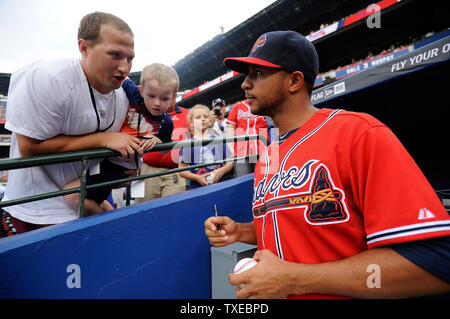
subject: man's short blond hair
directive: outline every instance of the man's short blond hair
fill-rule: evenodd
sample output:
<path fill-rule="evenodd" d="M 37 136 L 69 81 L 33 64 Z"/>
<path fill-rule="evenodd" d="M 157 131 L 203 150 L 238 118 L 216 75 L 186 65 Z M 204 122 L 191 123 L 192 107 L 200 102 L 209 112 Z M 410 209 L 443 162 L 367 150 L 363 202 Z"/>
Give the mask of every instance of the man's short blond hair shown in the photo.
<path fill-rule="evenodd" d="M 178 90 L 179 86 L 179 77 L 176 71 L 171 67 L 164 64 L 158 63 L 154 63 L 144 67 L 141 73 L 140 83 L 142 87 L 146 81 L 156 80 L 160 85 L 166 85 L 174 87 L 174 93 L 176 94 Z"/>
<path fill-rule="evenodd" d="M 111 25 L 115 27 L 122 32 L 131 34 L 134 38 L 134 35 L 131 29 L 127 23 L 118 17 L 114 15 L 108 13 L 96 11 L 92 13 L 88 14 L 81 19 L 80 24 L 78 30 L 78 40 L 83 39 L 93 44 L 99 43 L 100 37 L 100 29 L 103 24 L 107 24 Z"/>

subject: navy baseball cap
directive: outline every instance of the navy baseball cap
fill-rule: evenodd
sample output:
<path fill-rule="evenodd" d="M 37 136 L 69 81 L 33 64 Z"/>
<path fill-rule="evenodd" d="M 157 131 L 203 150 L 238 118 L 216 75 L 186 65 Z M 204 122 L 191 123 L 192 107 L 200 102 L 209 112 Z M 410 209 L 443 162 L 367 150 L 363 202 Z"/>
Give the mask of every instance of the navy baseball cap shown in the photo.
<path fill-rule="evenodd" d="M 224 106 L 225 106 L 225 102 L 224 100 L 220 98 L 217 98 L 212 101 L 212 105 L 213 107 L 220 104 Z"/>
<path fill-rule="evenodd" d="M 229 68 L 240 73 L 248 73 L 249 65 L 257 65 L 267 67 L 284 69 L 291 72 L 298 71 L 303 73 L 305 81 L 313 86 L 319 70 L 319 61 L 317 53 L 312 43 L 302 35 L 294 31 L 274 31 L 263 34 L 259 37 L 254 44 L 251 51 L 247 57 L 233 57 L 225 58 L 223 62 Z"/>

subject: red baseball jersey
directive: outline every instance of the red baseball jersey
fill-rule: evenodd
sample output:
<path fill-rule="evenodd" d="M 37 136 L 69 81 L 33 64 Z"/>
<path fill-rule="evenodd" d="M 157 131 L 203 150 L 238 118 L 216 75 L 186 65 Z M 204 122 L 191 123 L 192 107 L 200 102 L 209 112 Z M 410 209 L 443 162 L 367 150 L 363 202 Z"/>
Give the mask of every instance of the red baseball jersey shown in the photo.
<path fill-rule="evenodd" d="M 188 116 L 189 110 L 183 107 L 178 106 L 176 105 L 174 110 L 170 113 L 173 123 L 174 129 L 172 135 L 172 140 L 175 141 L 180 141 L 184 140 L 188 138 L 189 126 L 187 118 Z"/>
<path fill-rule="evenodd" d="M 281 143 L 273 142 L 260 157 L 255 170 L 255 185 L 253 201 L 253 217 L 257 238 L 258 249 L 268 249 L 284 260 L 301 263 L 318 263 L 343 259 L 370 248 L 391 244 L 450 235 L 450 221 L 449 216 L 439 198 L 415 162 L 389 128 L 368 114 L 351 112 L 341 110 L 321 109 L 309 120 Z"/>
<path fill-rule="evenodd" d="M 251 113 L 249 104 L 245 101 L 235 105 L 227 117 L 227 123 L 235 126 L 235 136 L 257 134 L 262 135 L 266 138 L 268 138 L 268 132 L 267 123 L 264 117 L 255 115 Z M 245 156 L 259 154 L 263 150 L 265 146 L 263 143 L 256 140 L 252 140 L 248 141 L 238 142 L 235 145 L 236 156 Z"/>

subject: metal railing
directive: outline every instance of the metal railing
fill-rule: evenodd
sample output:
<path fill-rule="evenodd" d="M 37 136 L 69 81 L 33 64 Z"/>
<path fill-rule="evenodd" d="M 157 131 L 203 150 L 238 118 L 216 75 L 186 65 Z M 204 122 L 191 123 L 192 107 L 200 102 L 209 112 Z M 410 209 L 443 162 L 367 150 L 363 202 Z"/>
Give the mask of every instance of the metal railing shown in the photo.
<path fill-rule="evenodd" d="M 192 169 L 229 162 L 237 162 L 246 159 L 257 159 L 259 155 L 254 155 L 235 157 L 209 163 L 188 166 L 183 168 L 176 168 L 165 171 L 155 173 L 136 176 L 90 185 L 86 185 L 86 179 L 88 167 L 88 160 L 104 158 L 114 156 L 120 156 L 120 153 L 109 149 L 96 149 L 43 155 L 18 158 L 0 159 L 0 171 L 5 170 L 17 169 L 45 165 L 78 161 L 82 162 L 80 181 L 80 186 L 74 188 L 24 197 L 10 200 L 0 201 L 0 208 L 29 202 L 61 196 L 79 192 L 80 196 L 78 211 L 80 219 L 84 214 L 84 202 L 86 191 L 93 188 L 118 185 L 123 183 L 135 181 L 179 172 Z M 187 140 L 175 142 L 159 144 L 155 145 L 149 152 L 164 151 L 186 147 L 195 147 L 213 144 L 232 143 L 253 140 L 262 141 L 267 147 L 268 141 L 263 135 L 242 135 L 232 137 L 197 140 Z M 127 192 L 126 205 L 130 205 L 130 187 L 127 187 Z"/>

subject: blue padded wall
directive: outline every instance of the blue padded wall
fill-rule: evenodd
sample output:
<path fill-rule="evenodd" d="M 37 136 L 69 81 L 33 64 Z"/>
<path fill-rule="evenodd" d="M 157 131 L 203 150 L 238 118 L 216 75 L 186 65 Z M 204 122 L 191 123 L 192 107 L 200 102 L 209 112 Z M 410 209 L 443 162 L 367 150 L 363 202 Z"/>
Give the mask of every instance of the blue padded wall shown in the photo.
<path fill-rule="evenodd" d="M 251 221 L 251 201 L 253 193 L 253 174 L 190 191 L 67 223 L 53 226 L 8 238 L 0 239 L 0 298 L 203 298 L 211 298 L 211 272 L 210 245 L 204 233 L 204 220 L 214 214 L 214 204 L 216 204 L 220 215 L 226 215 L 240 222 Z M 75 271 L 67 266 L 75 264 L 79 267 L 79 271 Z M 69 288 L 70 283 L 80 283 L 80 288 L 75 287 Z M 76 274 L 79 281 L 72 280 Z"/>

